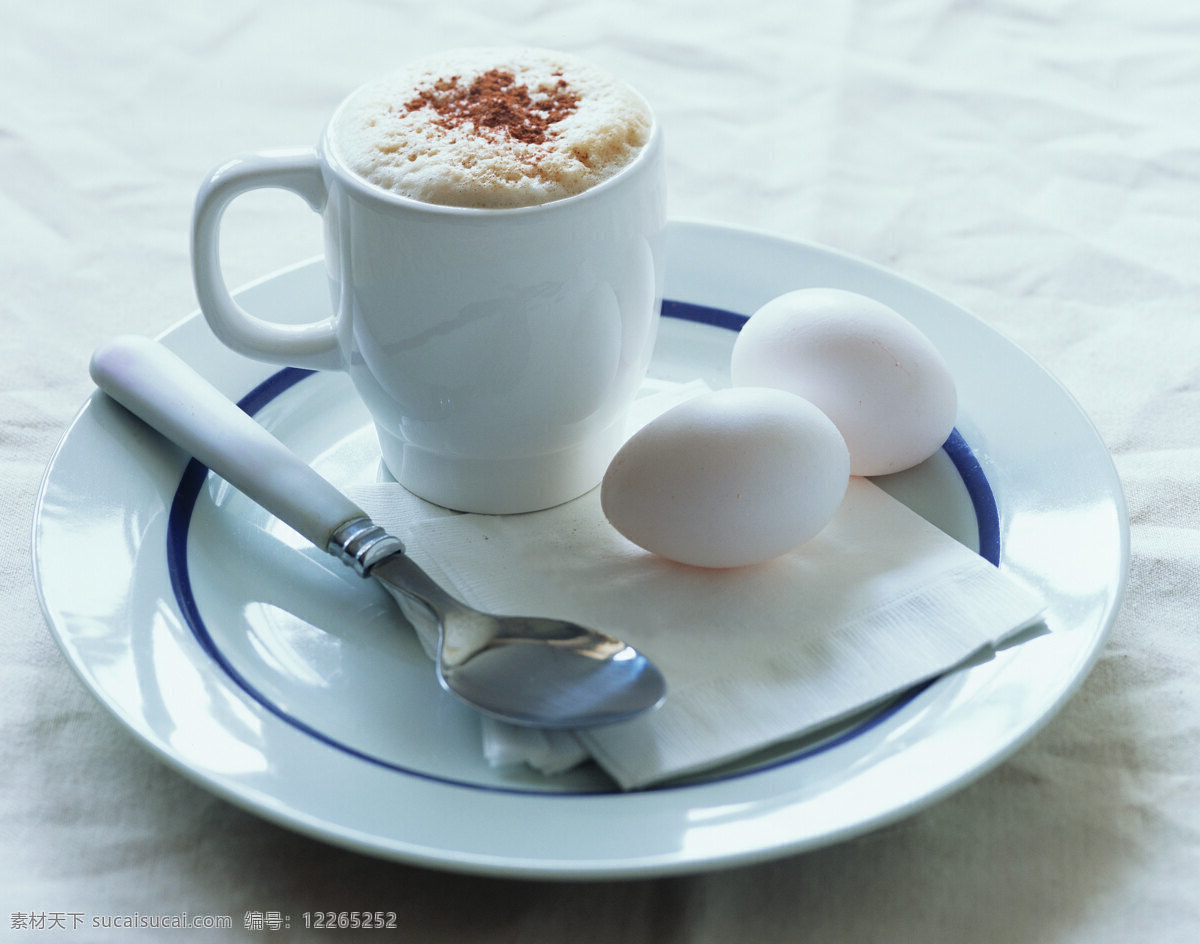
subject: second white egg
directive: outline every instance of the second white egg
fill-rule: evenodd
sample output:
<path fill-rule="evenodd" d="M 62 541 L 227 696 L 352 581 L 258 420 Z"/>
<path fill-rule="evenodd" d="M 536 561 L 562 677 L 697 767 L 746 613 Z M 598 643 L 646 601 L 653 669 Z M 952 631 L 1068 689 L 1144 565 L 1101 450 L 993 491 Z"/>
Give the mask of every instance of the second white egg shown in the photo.
<path fill-rule="evenodd" d="M 815 536 L 828 523 L 843 499 L 849 480 L 849 454 L 842 436 L 827 416 L 805 399 L 780 390 L 740 387 L 707 393 L 671 409 L 641 429 L 620 450 L 608 468 L 601 487 L 602 511 L 618 531 L 640 547 L 678 562 L 709 568 L 724 568 L 759 563 L 789 551 Z"/>
<path fill-rule="evenodd" d="M 945 360 L 930 340 L 912 323 L 884 303 L 852 292 L 829 288 L 811 288 L 790 292 L 768 302 L 752 315 L 739 334 L 732 353 L 731 376 L 734 384 L 781 388 L 810 400 L 834 421 L 850 449 L 852 474 L 869 476 L 897 472 L 920 463 L 938 450 L 952 432 L 957 412 L 956 385 Z"/>

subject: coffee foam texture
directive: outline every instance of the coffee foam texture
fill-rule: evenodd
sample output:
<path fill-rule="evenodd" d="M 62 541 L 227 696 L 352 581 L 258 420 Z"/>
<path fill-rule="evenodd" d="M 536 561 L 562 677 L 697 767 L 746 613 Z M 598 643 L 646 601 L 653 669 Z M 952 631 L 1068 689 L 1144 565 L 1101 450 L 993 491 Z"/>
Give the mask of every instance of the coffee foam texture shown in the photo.
<path fill-rule="evenodd" d="M 613 175 L 632 160 L 649 139 L 653 118 L 644 100 L 625 83 L 587 61 L 561 53 L 528 49 L 475 49 L 450 52 L 423 59 L 365 85 L 347 99 L 333 119 L 329 134 L 335 154 L 348 168 L 376 186 L 422 202 L 443 205 L 497 209 L 537 205 L 578 194 Z M 426 107 L 411 112 L 404 107 L 422 89 L 454 77 L 464 86 L 492 68 L 513 73 L 516 82 L 534 91 L 553 88 L 562 78 L 578 99 L 578 107 L 557 123 L 545 144 L 525 143 L 500 133 L 478 134 L 471 124 L 449 129 L 437 125 L 437 115 Z"/>

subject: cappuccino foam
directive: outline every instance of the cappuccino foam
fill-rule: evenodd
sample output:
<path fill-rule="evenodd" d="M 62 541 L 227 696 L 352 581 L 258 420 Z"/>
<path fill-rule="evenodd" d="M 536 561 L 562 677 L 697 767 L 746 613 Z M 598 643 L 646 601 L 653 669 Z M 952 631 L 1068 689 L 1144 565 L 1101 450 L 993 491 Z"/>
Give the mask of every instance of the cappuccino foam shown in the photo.
<path fill-rule="evenodd" d="M 360 88 L 341 106 L 330 127 L 330 141 L 335 154 L 347 167 L 376 186 L 416 200 L 432 204 L 495 209 L 536 205 L 579 194 L 617 173 L 636 156 L 649 139 L 653 119 L 647 104 L 632 88 L 597 67 L 575 57 L 542 50 L 514 49 L 477 49 L 451 52 L 419 61 Z"/>

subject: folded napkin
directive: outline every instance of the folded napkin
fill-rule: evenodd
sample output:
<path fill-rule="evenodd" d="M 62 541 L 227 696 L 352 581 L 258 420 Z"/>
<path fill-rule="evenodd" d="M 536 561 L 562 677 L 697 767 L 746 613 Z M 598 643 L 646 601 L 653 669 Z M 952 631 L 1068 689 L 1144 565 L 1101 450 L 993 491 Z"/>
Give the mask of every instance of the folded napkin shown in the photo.
<path fill-rule="evenodd" d="M 664 707 L 630 722 L 575 732 L 543 732 L 486 721 L 484 750 L 491 763 L 528 763 L 547 773 L 559 772 L 591 757 L 625 790 L 701 771 L 815 731 L 948 670 L 971 663 L 1038 622 L 1043 606 L 1040 598 L 863 478 L 854 478 L 832 522 L 815 538 L 786 555 L 756 566 L 726 570 L 695 569 L 656 557 L 628 542 L 608 524 L 600 508 L 598 489 L 554 509 L 516 516 L 456 515 L 433 509 L 393 483 L 368 486 L 351 493 L 375 520 L 409 542 L 412 556 L 465 601 L 487 611 L 564 617 L 617 635 L 647 654 L 666 675 L 670 692 Z M 640 401 L 635 426 L 694 393 L 697 386 L 673 387 L 659 382 Z"/>

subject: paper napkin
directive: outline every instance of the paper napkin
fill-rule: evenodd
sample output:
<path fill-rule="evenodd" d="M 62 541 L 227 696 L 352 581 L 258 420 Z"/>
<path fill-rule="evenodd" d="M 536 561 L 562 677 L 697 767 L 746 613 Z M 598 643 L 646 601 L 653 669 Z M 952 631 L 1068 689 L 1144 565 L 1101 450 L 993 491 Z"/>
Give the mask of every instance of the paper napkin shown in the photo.
<path fill-rule="evenodd" d="M 370 515 L 409 542 L 413 557 L 469 604 L 494 612 L 562 617 L 617 635 L 648 655 L 663 670 L 670 690 L 664 707 L 630 722 L 575 732 L 540 732 L 489 721 L 485 726 L 485 752 L 492 763 L 528 763 L 550 774 L 592 757 L 622 788 L 632 789 L 703 770 L 815 731 L 919 683 L 981 657 L 1038 622 L 1044 605 L 1036 595 L 863 478 L 853 478 L 845 499 L 831 523 L 815 538 L 788 554 L 757 566 L 724 570 L 695 569 L 656 557 L 628 542 L 604 519 L 597 490 L 555 509 L 515 516 L 432 514 L 398 485 L 375 485 L 353 494 Z M 658 388 L 642 401 L 639 422 L 696 391 Z"/>

